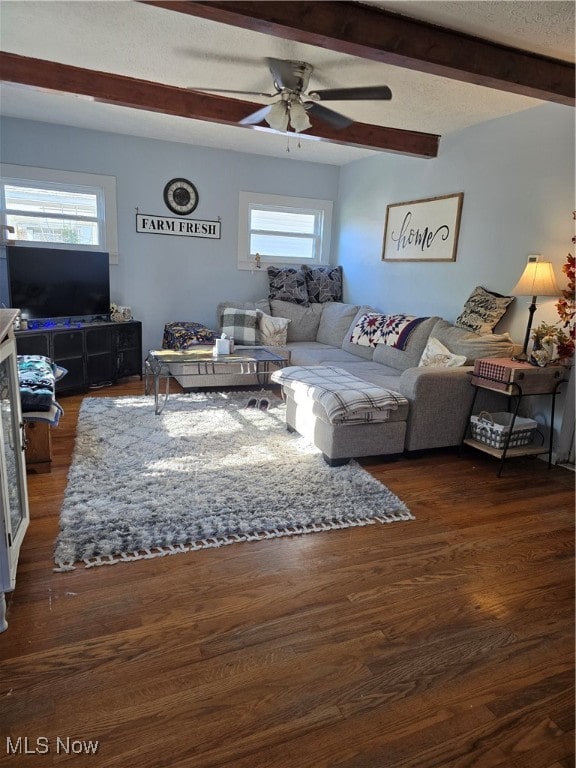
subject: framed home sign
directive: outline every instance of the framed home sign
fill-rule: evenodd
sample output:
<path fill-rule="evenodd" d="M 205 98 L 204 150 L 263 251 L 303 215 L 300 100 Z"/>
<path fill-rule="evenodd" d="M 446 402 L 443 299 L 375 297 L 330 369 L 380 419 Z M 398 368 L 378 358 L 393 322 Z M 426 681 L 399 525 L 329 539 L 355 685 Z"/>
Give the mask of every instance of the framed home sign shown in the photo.
<path fill-rule="evenodd" d="M 454 194 L 388 205 L 387 209 L 382 259 L 386 261 L 455 261 L 457 249 L 463 193 Z"/>

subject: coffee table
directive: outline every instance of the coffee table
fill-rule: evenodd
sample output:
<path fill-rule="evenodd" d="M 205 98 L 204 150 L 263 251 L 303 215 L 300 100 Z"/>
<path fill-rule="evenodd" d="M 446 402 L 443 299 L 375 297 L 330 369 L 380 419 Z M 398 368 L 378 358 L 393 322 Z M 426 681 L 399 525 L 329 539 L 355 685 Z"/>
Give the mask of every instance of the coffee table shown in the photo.
<path fill-rule="evenodd" d="M 155 414 L 160 415 L 168 399 L 170 379 L 174 377 L 170 369 L 171 364 L 182 366 L 181 371 L 187 375 L 218 374 L 243 375 L 256 375 L 260 387 L 265 385 L 273 371 L 283 367 L 289 363 L 289 355 L 288 351 L 274 352 L 266 347 L 241 347 L 227 355 L 213 355 L 213 346 L 200 346 L 185 350 L 150 350 L 145 361 L 145 392 L 150 395 L 150 380 L 152 381 L 155 404 Z M 165 378 L 165 390 L 163 396 L 160 392 L 160 378 Z"/>

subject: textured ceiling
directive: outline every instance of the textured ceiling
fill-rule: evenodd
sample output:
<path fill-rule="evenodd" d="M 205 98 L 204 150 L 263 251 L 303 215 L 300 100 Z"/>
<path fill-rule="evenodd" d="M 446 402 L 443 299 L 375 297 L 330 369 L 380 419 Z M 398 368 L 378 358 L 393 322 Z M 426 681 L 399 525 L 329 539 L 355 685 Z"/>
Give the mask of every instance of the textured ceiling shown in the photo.
<path fill-rule="evenodd" d="M 454 0 L 447 2 L 443 0 L 378 0 L 364 3 L 378 7 L 495 42 L 565 61 L 575 62 L 575 3 L 552 0 L 517 1 L 513 0 Z"/>
<path fill-rule="evenodd" d="M 325 87 L 388 84 L 394 93 L 392 102 L 332 102 L 330 106 L 361 122 L 442 135 L 539 105 L 537 99 L 426 74 L 134 2 L 76 0 L 72 2 L 20 0 L 2 0 L 0 23 L 0 47 L 3 51 L 181 87 L 270 91 L 272 80 L 262 57 L 300 59 L 315 66 L 310 86 Z M 4 115 L 259 154 L 337 164 L 373 155 L 375 151 L 275 134 L 132 109 L 11 84 L 1 84 L 0 109 Z M 574 2 L 495 2 L 468 0 L 461 2 L 384 0 L 368 4 L 462 32 L 567 61 L 574 61 Z M 266 99 L 250 96 L 247 100 L 268 103 Z"/>

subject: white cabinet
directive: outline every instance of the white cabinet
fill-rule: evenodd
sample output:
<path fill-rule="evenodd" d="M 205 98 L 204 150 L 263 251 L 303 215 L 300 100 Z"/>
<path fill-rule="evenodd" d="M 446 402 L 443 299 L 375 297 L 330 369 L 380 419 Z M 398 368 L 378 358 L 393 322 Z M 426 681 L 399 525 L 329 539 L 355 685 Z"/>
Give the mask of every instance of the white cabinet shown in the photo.
<path fill-rule="evenodd" d="M 27 490 L 23 446 L 23 425 L 21 412 L 15 339 L 12 324 L 19 311 L 10 309 L 0 309 L 0 632 L 7 628 L 5 613 L 5 592 L 12 591 L 15 587 L 17 563 L 20 549 L 29 521 Z"/>

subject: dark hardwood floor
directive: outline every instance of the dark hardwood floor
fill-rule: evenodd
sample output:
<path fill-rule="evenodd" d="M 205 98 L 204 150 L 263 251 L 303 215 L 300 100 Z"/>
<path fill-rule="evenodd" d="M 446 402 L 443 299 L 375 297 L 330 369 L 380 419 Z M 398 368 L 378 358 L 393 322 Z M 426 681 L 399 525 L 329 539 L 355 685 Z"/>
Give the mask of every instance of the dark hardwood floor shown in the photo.
<path fill-rule="evenodd" d="M 408 504 L 417 520 L 238 545 L 133 563 L 54 574 L 52 556 L 81 396 L 62 397 L 65 415 L 53 434 L 53 466 L 51 474 L 29 476 L 31 523 L 22 550 L 15 592 L 8 597 L 8 630 L 0 636 L 0 765 L 29 766 L 69 765 L 84 768 L 364 768 L 569 768 L 574 766 L 574 474 L 536 459 L 511 460 L 498 480 L 496 460 L 470 449 L 460 458 L 451 450 L 389 463 L 366 459 L 362 464 Z M 93 396 L 142 393 L 142 383 L 136 381 L 97 392 Z"/>

